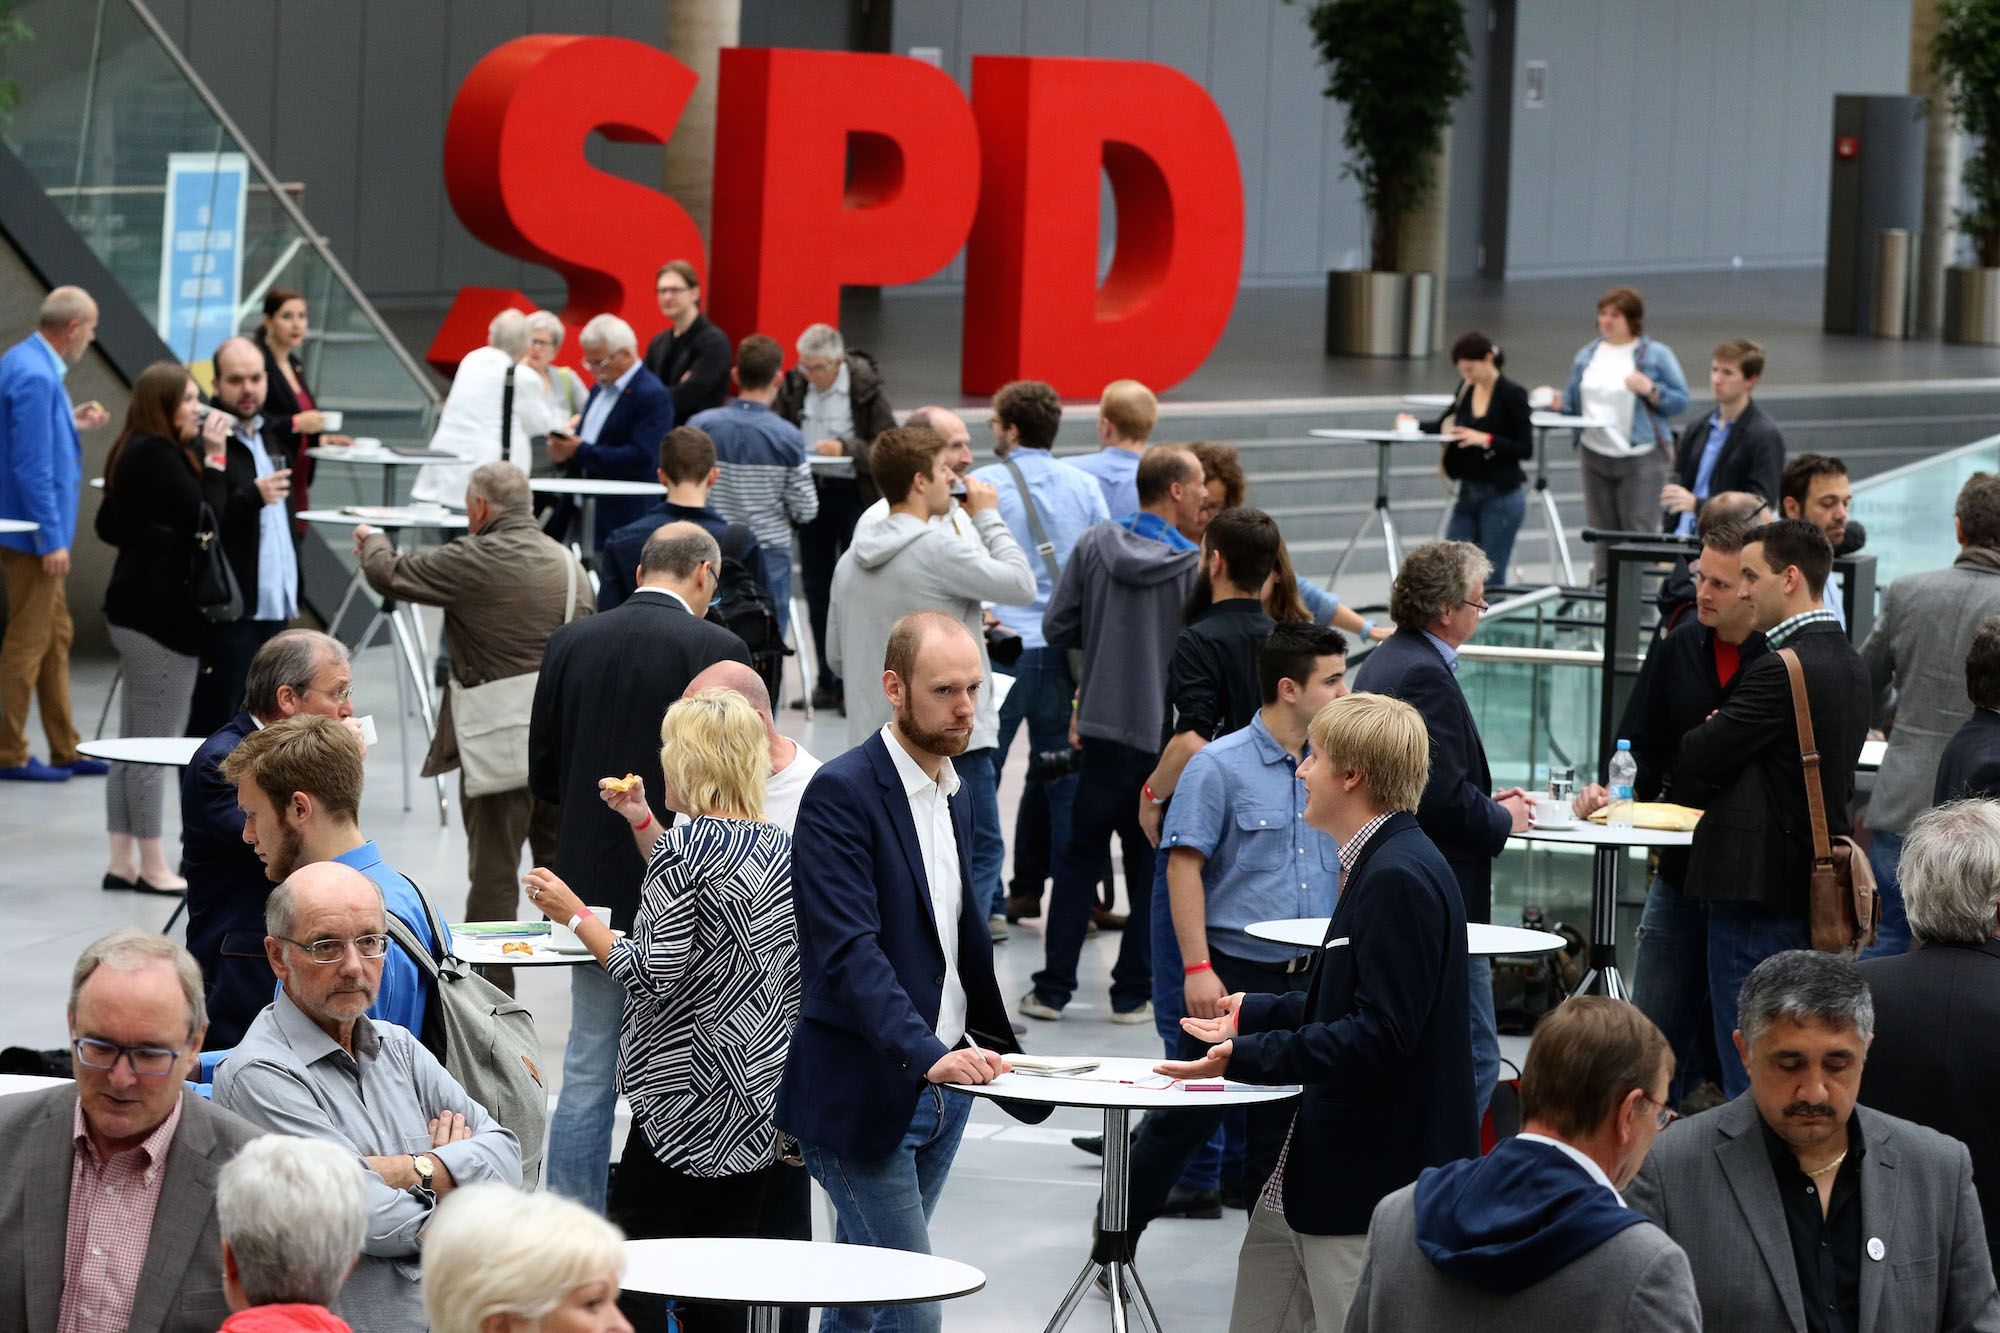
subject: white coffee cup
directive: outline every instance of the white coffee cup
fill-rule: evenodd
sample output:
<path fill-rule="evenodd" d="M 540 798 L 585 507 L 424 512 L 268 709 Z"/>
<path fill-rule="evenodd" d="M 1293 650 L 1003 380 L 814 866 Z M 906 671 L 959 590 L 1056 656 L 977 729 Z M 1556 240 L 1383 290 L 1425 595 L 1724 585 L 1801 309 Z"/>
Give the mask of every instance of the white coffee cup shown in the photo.
<path fill-rule="evenodd" d="M 321 409 L 324 431 L 330 433 L 340 432 L 344 418 L 344 413 L 339 410 L 331 410 Z"/>
<path fill-rule="evenodd" d="M 579 938 L 566 922 L 558 922 L 551 919 L 550 947 L 560 952 L 586 951 Z M 612 917 L 611 908 L 592 906 L 586 909 L 600 921 L 608 925 Z"/>
<path fill-rule="evenodd" d="M 1530 799 L 1533 825 L 1542 828 L 1558 829 L 1573 826 L 1577 820 L 1570 803 L 1544 795 L 1532 795 Z"/>
<path fill-rule="evenodd" d="M 378 736 L 375 720 L 372 715 L 365 715 L 354 719 L 359 726 L 364 743 L 371 748 L 376 745 Z"/>
<path fill-rule="evenodd" d="M 1552 410 L 1559 405 L 1560 397 L 1552 387 L 1544 386 L 1531 391 L 1529 395 L 1531 408 L 1538 410 Z"/>

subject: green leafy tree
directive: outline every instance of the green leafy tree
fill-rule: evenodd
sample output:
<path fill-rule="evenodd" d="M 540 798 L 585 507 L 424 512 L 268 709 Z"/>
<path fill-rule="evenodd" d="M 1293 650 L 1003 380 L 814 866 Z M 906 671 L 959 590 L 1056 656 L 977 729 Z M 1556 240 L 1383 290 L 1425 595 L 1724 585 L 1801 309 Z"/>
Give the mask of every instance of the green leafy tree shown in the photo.
<path fill-rule="evenodd" d="M 1321 61 L 1329 73 L 1324 95 L 1341 102 L 1347 111 L 1343 143 L 1350 154 L 1344 173 L 1361 185 L 1371 222 L 1371 268 L 1380 272 L 1398 270 L 1401 224 L 1434 190 L 1434 169 L 1454 102 L 1471 88 L 1466 66 L 1471 54 L 1460 0 L 1322 0 L 1309 8 L 1308 20 Z"/>
<path fill-rule="evenodd" d="M 1961 184 L 1964 206 L 1958 214 L 1959 228 L 1973 241 L 1980 267 L 2000 267 L 2000 0 L 1941 0 L 1937 8 L 1938 29 L 1933 41 L 1931 69 L 1942 81 L 1953 118 L 1966 133 L 1980 139 L 1978 147 L 1962 166 Z"/>
<path fill-rule="evenodd" d="M 12 12 L 12 0 L 0 0 L 0 50 L 32 40 L 34 35 L 28 25 Z M 0 125 L 9 120 L 9 114 L 20 98 L 19 86 L 9 79 L 0 76 Z"/>

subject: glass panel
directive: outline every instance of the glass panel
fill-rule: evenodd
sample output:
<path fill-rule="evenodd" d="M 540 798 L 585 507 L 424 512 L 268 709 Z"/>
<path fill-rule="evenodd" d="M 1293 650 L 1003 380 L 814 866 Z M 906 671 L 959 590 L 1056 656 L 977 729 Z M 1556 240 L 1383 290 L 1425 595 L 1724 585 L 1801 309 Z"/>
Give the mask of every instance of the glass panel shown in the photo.
<path fill-rule="evenodd" d="M 1956 559 L 1959 549 L 1953 524 L 1947 519 L 1950 501 L 1969 477 L 1978 471 L 2000 471 L 2000 436 L 1993 436 L 1854 484 L 1851 517 L 1865 525 L 1869 537 L 1865 549 L 1876 557 L 1878 589 L 1904 574 L 1946 568 Z"/>
<path fill-rule="evenodd" d="M 22 0 L 13 10 L 35 34 L 28 42 L 0 51 L 0 76 L 19 86 L 20 102 L 0 127 L 0 135 L 54 199 L 129 296 L 161 327 L 161 280 L 169 158 L 175 154 L 233 154 L 244 150 L 129 0 Z M 320 406 L 344 412 L 343 433 L 401 442 L 427 440 L 437 399 L 422 371 L 388 340 L 361 296 L 312 241 L 269 180 L 251 168 L 244 202 L 240 285 L 230 326 L 247 333 L 258 325 L 263 291 L 276 284 L 305 294 L 312 326 L 302 351 L 308 384 Z M 234 272 L 233 235 L 218 228 L 219 242 L 197 232 L 191 271 Z M 197 342 L 191 359 L 204 362 L 213 349 Z M 324 500 L 340 502 L 339 487 Z"/>

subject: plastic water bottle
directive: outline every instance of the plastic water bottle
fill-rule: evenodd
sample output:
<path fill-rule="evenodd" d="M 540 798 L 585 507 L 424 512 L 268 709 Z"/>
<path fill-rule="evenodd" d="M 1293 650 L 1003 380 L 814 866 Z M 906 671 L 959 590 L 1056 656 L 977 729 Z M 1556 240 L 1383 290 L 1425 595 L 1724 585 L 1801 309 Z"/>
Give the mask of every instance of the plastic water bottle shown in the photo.
<path fill-rule="evenodd" d="M 1634 786 L 1636 779 L 1636 762 L 1630 754 L 1630 741 L 1622 739 L 1617 742 L 1617 751 L 1609 765 L 1609 798 L 1606 822 L 1607 828 L 1615 830 L 1630 830 L 1633 826 Z"/>

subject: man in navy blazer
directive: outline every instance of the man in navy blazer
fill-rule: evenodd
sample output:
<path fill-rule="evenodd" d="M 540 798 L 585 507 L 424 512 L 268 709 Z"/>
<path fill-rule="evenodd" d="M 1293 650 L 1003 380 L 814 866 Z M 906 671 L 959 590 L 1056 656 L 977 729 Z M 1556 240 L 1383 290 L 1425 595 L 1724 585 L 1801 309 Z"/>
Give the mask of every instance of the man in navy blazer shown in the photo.
<path fill-rule="evenodd" d="M 1484 582 L 1492 567 L 1478 547 L 1466 542 L 1435 542 L 1420 547 L 1404 561 L 1392 589 L 1390 611 L 1398 629 L 1363 661 L 1355 688 L 1400 698 L 1416 708 L 1428 728 L 1431 758 L 1430 776 L 1416 813 L 1419 825 L 1454 873 L 1468 920 L 1486 922 L 1491 918 L 1492 865 L 1509 837 L 1528 829 L 1530 805 L 1519 787 L 1493 794 L 1488 763 L 1472 712 L 1456 679 L 1459 647 L 1472 638 L 1485 607 Z M 1476 1108 L 1482 1114 L 1498 1080 L 1499 1056 L 1488 959 L 1470 959 Z"/>
<path fill-rule="evenodd" d="M 639 360 L 635 333 L 629 324 L 613 314 L 593 316 L 579 335 L 585 366 L 595 379 L 575 435 L 563 430 L 549 432 L 549 455 L 567 477 L 652 482 L 659 445 L 675 423 L 674 399 L 668 389 Z M 646 496 L 605 497 L 597 499 L 594 536 L 599 542 L 619 527 L 637 520 L 649 506 Z"/>
<path fill-rule="evenodd" d="M 1418 824 L 1430 759 L 1425 720 L 1411 705 L 1377 694 L 1352 694 L 1324 706 L 1309 725 L 1310 754 L 1297 773 L 1306 790 L 1305 821 L 1337 842 L 1343 885 L 1307 992 L 1226 996 L 1216 1019 L 1184 1018 L 1181 1026 L 1193 1037 L 1216 1043 L 1201 1060 L 1161 1064 L 1158 1072 L 1182 1079 L 1226 1077 L 1256 1084 L 1306 1085 L 1276 1170 L 1254 1206 L 1239 1260 L 1231 1329 L 1341 1327 L 1364 1265 L 1370 1216 L 1381 1199 L 1415 1180 L 1424 1169 L 1476 1154 L 1479 1148 L 1468 1003 L 1466 918 L 1454 874 Z"/>
<path fill-rule="evenodd" d="M 1000 1055 L 1018 1050 L 993 970 L 984 906 L 973 902 L 969 862 L 972 810 L 950 761 L 968 745 L 983 673 L 980 649 L 960 621 L 925 610 L 899 620 L 889 636 L 880 684 L 896 711 L 890 724 L 818 771 L 802 798 L 794 833 L 793 890 L 800 935 L 801 1006 L 776 1104 L 777 1127 L 800 1140 L 806 1166 L 835 1202 L 840 1241 L 929 1252 L 928 1223 L 966 1124 L 971 1099 L 944 1084 L 987 1082 L 1010 1067 Z M 939 1307 L 932 1305 L 828 1310 L 821 1332 L 940 1329 Z M 1020 1119 L 1041 1119 L 1048 1109 L 1007 1106 Z"/>

